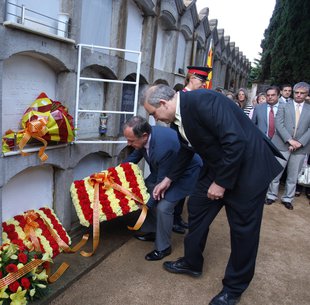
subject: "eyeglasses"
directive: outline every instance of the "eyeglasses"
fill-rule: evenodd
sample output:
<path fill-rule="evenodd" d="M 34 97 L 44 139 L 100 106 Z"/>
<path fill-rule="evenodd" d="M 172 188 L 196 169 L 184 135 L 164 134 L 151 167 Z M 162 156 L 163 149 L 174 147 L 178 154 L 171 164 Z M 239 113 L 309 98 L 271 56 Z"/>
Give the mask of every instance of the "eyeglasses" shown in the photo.
<path fill-rule="evenodd" d="M 205 81 L 200 78 L 196 76 L 193 76 L 193 77 L 203 83 Z"/>
<path fill-rule="evenodd" d="M 294 91 L 294 94 L 299 94 L 304 95 L 308 94 L 308 92 L 296 91 Z"/>

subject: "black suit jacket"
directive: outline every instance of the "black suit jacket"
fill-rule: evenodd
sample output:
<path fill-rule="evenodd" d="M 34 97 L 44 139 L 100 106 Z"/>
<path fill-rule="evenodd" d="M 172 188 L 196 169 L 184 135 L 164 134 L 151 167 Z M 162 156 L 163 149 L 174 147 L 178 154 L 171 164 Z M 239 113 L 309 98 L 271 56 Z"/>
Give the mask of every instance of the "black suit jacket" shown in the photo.
<path fill-rule="evenodd" d="M 281 171 L 282 167 L 273 155 L 282 156 L 272 143 L 261 132 L 236 104 L 221 94 L 210 90 L 203 89 L 187 92 L 180 92 L 180 108 L 183 126 L 187 137 L 193 148 L 188 147 L 182 140 L 182 147 L 178 155 L 178 159 L 168 177 L 174 180 L 182 172 L 182 168 L 188 161 L 193 153 L 197 152 L 205 163 L 198 184 L 198 192 L 205 196 L 211 183 L 215 182 L 226 189 L 224 198 L 233 201 L 246 201 L 250 198 L 253 198 L 267 188 L 269 184 Z"/>

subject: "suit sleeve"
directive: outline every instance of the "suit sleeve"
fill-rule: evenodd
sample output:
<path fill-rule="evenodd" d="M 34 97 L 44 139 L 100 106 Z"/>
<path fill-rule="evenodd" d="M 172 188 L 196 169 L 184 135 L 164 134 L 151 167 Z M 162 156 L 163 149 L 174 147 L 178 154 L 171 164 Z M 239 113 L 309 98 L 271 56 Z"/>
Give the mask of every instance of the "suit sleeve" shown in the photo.
<path fill-rule="evenodd" d="M 143 154 L 141 150 L 137 150 L 137 149 L 133 151 L 128 157 L 124 159 L 122 163 L 131 162 L 136 164 L 140 162 L 139 161 L 143 158 Z"/>
<path fill-rule="evenodd" d="M 277 114 L 275 118 L 275 124 L 276 130 L 278 134 L 285 144 L 288 140 L 292 139 L 292 135 L 289 132 L 285 126 L 285 113 L 286 115 L 285 107 L 288 107 L 288 104 L 280 104 L 278 109 Z"/>
<path fill-rule="evenodd" d="M 253 123 L 257 126 L 258 126 L 257 110 L 256 106 L 253 111 L 253 114 L 252 119 L 251 119 Z"/>
<path fill-rule="evenodd" d="M 239 121 L 240 120 L 248 120 L 243 112 L 227 105 L 226 101 L 221 101 L 222 97 L 218 95 L 212 97 L 208 103 L 197 103 L 197 114 L 198 123 L 203 126 L 204 131 L 208 138 L 203 145 L 207 146 L 205 158 L 208 165 L 213 171 L 215 174 L 214 182 L 226 189 L 233 189 L 236 183 L 243 162 L 246 157 L 245 153 L 247 140 L 246 135 Z"/>
<path fill-rule="evenodd" d="M 177 156 L 177 150 L 175 146 L 175 142 L 172 141 L 177 139 L 176 138 L 172 139 L 167 135 L 163 135 L 162 139 L 166 140 L 161 143 L 157 143 L 156 148 L 156 152 L 154 152 L 151 163 L 156 170 L 151 171 L 150 175 L 147 179 L 151 178 L 152 182 L 151 182 L 154 186 L 162 181 L 166 177 L 170 170 L 173 163 L 174 163 Z M 152 191 L 150 191 L 150 198 L 147 204 L 148 207 L 152 207 L 156 205 L 157 201 L 153 197 Z M 159 140 L 161 139 L 156 139 Z"/>

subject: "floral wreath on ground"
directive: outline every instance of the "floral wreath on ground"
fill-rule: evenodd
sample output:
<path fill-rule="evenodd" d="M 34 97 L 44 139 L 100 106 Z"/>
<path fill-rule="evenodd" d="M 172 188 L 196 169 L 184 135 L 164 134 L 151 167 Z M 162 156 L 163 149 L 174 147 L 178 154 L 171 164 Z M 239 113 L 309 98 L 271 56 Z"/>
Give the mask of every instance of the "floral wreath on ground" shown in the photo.
<path fill-rule="evenodd" d="M 48 259 L 48 255 L 43 255 L 40 253 L 33 251 L 27 251 L 23 245 L 20 247 L 14 244 L 3 244 L 0 249 L 0 304 L 4 305 L 8 304 L 13 305 L 22 305 L 27 304 L 28 301 L 39 299 L 46 295 L 48 292 L 46 267 L 44 263 L 34 268 L 30 272 L 18 277 L 17 275 L 22 269 L 28 267 L 26 265 L 35 261 Z M 14 279 L 7 286 L 5 283 L 6 279 L 13 275 Z"/>
<path fill-rule="evenodd" d="M 49 208 L 45 207 L 33 211 L 38 217 L 34 220 L 38 226 L 35 229 L 35 234 L 39 242 L 40 249 L 42 253 L 46 253 L 50 258 L 53 258 L 59 254 L 62 250 L 60 246 L 55 238 L 52 233 L 51 230 L 58 235 L 58 237 L 64 241 L 67 245 L 71 244 L 71 240 L 69 236 L 61 224 L 55 213 Z M 31 250 L 33 247 L 32 243 L 25 232 L 25 227 L 27 224 L 27 212 L 22 215 L 18 215 L 2 223 L 3 231 L 2 238 L 4 243 L 11 243 L 19 246 L 22 250 L 25 249 Z"/>
<path fill-rule="evenodd" d="M 120 191 L 113 188 L 103 189 L 105 188 L 100 187 L 99 192 L 100 209 L 99 210 L 99 220 L 100 222 L 109 220 L 129 213 L 139 209 L 139 203 L 132 198 L 130 198 Z M 102 171 L 112 178 L 114 182 L 143 200 L 145 204 L 150 196 L 145 185 L 142 173 L 138 166 L 132 163 L 123 163 L 118 166 Z M 93 223 L 93 208 L 94 188 L 89 182 L 89 177 L 87 177 L 82 180 L 78 180 L 73 182 L 70 189 L 72 200 L 81 224 L 88 227 Z"/>

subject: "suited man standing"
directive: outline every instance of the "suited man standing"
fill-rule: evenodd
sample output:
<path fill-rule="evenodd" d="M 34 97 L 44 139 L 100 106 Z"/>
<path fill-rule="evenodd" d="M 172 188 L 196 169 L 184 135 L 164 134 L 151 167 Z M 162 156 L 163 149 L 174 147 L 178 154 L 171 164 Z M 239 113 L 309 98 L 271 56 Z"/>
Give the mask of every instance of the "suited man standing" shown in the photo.
<path fill-rule="evenodd" d="M 143 157 L 150 166 L 150 174 L 145 181 L 149 191 L 151 193 L 154 186 L 160 182 L 167 174 L 170 170 L 180 148 L 180 144 L 176 133 L 173 129 L 161 126 L 151 126 L 145 119 L 140 116 L 134 116 L 127 121 L 124 125 L 123 132 L 129 146 L 132 146 L 135 150 L 122 162 L 129 162 L 138 163 Z M 155 241 L 155 249 L 146 255 L 145 259 L 149 261 L 159 260 L 171 254 L 171 237 L 173 221 L 174 208 L 178 201 L 191 193 L 199 174 L 202 163 L 198 155 L 194 155 L 191 159 L 184 172 L 169 190 L 164 198 L 160 200 L 156 200 L 152 195 L 147 203 L 148 211 L 147 217 L 140 230 L 147 233 L 143 235 L 135 235 L 136 238 L 143 241 Z"/>
<path fill-rule="evenodd" d="M 146 111 L 156 119 L 169 123 L 173 123 L 178 126 L 178 131 L 183 140 L 181 148 L 171 170 L 166 178 L 154 188 L 153 194 L 155 198 L 165 198 L 167 192 L 181 173 L 183 168 L 192 157 L 195 151 L 199 154 L 203 161 L 203 166 L 194 193 L 190 197 L 188 205 L 189 211 L 189 232 L 184 241 L 184 256 L 176 261 L 165 262 L 164 267 L 168 272 L 187 274 L 193 276 L 201 276 L 203 266 L 203 254 L 209 230 L 210 225 L 223 206 L 225 208 L 231 234 L 231 253 L 223 281 L 223 290 L 211 300 L 210 305 L 236 305 L 241 295 L 248 286 L 254 274 L 265 195 L 270 181 L 283 169 L 273 154 L 281 155 L 271 142 L 254 125 L 239 107 L 222 94 L 209 90 L 198 90 L 177 93 L 167 86 L 163 85 L 149 87 L 141 99 Z"/>
<path fill-rule="evenodd" d="M 293 100 L 291 97 L 292 93 L 292 86 L 289 84 L 284 84 L 280 86 L 280 93 L 281 97 L 279 99 L 280 102 L 282 102 L 286 103 Z"/>
<path fill-rule="evenodd" d="M 309 84 L 304 82 L 300 82 L 294 85 L 293 92 L 294 100 L 280 105 L 278 111 L 276 118 L 276 133 L 272 140 L 274 144 L 280 151 L 286 160 L 278 160 L 284 168 L 287 167 L 287 177 L 285 183 L 285 189 L 282 195 L 281 200 L 282 204 L 289 210 L 293 209 L 292 203 L 295 195 L 296 185 L 298 175 L 302 167 L 306 154 L 309 153 L 310 147 L 310 105 L 304 102 L 309 92 Z M 271 182 L 268 190 L 266 202 L 272 203 L 278 198 L 279 183 L 282 172 Z"/>
<path fill-rule="evenodd" d="M 280 92 L 279 87 L 273 86 L 266 89 L 266 103 L 258 104 L 254 109 L 252 120 L 255 125 L 268 137 L 269 137 L 271 140 L 275 133 L 275 118 L 278 110 L 279 102 L 279 96 Z"/>

